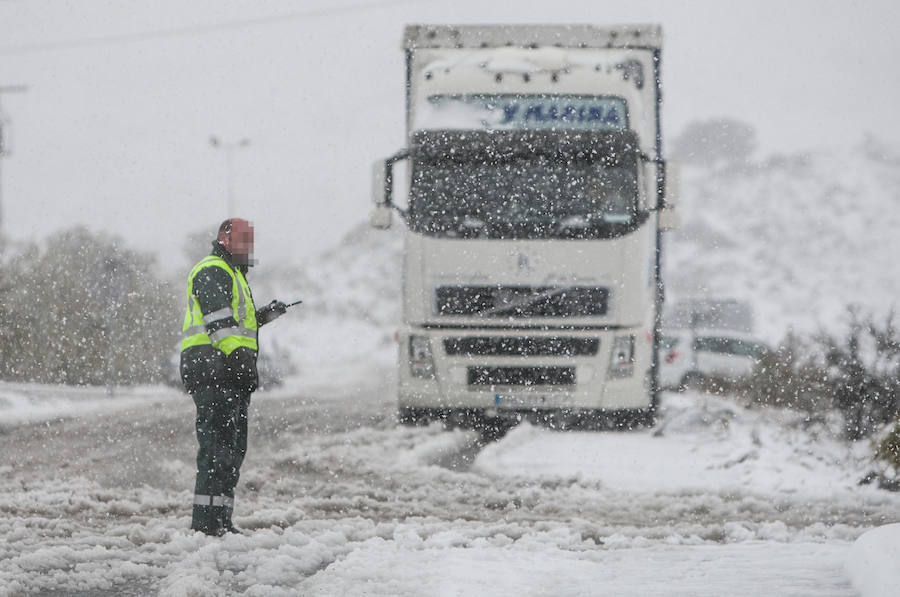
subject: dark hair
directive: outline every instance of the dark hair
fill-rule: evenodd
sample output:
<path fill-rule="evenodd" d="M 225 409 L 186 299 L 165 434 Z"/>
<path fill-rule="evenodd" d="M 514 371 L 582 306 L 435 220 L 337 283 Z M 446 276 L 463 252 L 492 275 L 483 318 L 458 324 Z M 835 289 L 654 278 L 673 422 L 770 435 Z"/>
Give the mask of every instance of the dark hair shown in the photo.
<path fill-rule="evenodd" d="M 223 221 L 220 226 L 218 231 L 217 238 L 230 233 L 233 223 L 233 219 L 230 218 Z"/>

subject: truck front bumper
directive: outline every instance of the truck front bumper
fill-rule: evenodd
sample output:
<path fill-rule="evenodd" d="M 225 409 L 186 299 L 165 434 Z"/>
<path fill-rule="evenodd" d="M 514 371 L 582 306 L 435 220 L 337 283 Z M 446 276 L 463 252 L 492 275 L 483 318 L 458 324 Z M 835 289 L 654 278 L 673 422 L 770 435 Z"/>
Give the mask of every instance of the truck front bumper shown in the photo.
<path fill-rule="evenodd" d="M 630 329 L 456 329 L 406 328 L 399 333 L 399 373 L 398 396 L 401 409 L 444 409 L 450 412 L 506 413 L 596 410 L 647 409 L 653 404 L 650 373 L 652 342 L 650 338 L 639 338 Z M 634 336 L 632 366 L 625 371 L 612 369 L 614 339 L 618 336 Z M 432 359 L 428 366 L 421 365 L 426 357 Z M 411 337 L 415 339 L 415 352 L 411 347 Z M 423 346 L 429 354 L 423 357 Z"/>

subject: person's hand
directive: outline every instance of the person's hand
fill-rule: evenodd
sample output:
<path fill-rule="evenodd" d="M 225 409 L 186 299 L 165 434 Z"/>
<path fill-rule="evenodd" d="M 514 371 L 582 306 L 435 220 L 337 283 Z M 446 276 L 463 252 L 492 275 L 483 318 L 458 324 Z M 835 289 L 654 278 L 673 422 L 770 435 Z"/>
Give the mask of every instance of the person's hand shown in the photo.
<path fill-rule="evenodd" d="M 287 304 L 277 300 L 272 300 L 269 304 L 258 310 L 256 314 L 258 325 L 262 326 L 276 319 L 287 312 Z"/>
<path fill-rule="evenodd" d="M 240 347 L 227 355 L 224 360 L 229 377 L 228 385 L 244 393 L 249 394 L 255 391 L 258 386 L 258 375 L 256 354 L 250 349 L 246 347 Z"/>

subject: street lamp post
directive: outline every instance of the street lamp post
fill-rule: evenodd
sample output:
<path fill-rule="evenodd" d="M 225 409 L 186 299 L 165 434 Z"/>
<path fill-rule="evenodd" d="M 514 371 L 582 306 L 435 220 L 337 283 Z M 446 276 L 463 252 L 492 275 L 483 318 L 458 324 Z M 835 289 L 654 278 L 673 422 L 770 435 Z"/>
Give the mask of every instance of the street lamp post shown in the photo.
<path fill-rule="evenodd" d="M 11 150 L 9 146 L 9 123 L 5 118 L 0 104 L 0 168 L 2 168 L 3 159 L 8 156 Z M 21 93 L 28 90 L 27 86 L 16 85 L 18 86 L 0 86 L 0 98 L 5 93 Z M 2 208 L 2 171 L 0 171 L 0 236 L 2 236 L 3 215 Z"/>
<path fill-rule="evenodd" d="M 239 149 L 249 146 L 250 140 L 246 138 L 231 142 L 223 142 L 217 136 L 212 135 L 209 140 L 211 147 L 224 150 L 226 158 L 227 209 L 226 217 L 233 217 L 235 213 L 234 178 L 234 154 Z"/>

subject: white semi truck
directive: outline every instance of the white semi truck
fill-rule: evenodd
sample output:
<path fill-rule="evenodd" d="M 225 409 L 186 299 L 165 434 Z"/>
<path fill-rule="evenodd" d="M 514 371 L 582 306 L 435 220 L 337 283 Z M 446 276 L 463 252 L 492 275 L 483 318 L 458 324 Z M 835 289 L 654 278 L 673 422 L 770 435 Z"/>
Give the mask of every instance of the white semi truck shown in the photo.
<path fill-rule="evenodd" d="M 674 224 L 675 216 L 660 136 L 662 28 L 655 25 L 626 26 L 498 25 L 488 26 L 412 25 L 405 29 L 407 147 L 374 166 L 372 226 L 388 228 L 395 210 L 405 223 L 398 389 L 400 421 L 411 423 L 439 420 L 467 427 L 537 416 L 562 425 L 652 423 L 657 402 L 659 325 L 663 298 L 661 232 Z M 408 161 L 402 175 L 394 170 L 400 161 Z"/>

